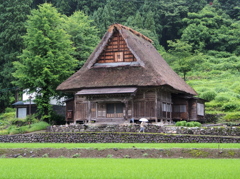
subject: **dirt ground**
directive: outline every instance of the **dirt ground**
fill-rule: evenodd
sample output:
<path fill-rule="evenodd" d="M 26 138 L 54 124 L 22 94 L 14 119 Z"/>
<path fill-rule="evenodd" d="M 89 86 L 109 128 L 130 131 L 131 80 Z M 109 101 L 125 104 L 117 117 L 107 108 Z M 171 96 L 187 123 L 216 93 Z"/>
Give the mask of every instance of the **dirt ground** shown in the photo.
<path fill-rule="evenodd" d="M 78 148 L 72 149 L 61 148 L 59 149 L 47 148 L 31 149 L 27 148 L 21 149 L 0 149 L 0 158 L 240 158 L 240 149 L 176 149 L 178 148 L 170 149 L 140 149 L 134 147 L 130 149 L 120 149 L 116 148 L 110 149 L 76 149 Z"/>

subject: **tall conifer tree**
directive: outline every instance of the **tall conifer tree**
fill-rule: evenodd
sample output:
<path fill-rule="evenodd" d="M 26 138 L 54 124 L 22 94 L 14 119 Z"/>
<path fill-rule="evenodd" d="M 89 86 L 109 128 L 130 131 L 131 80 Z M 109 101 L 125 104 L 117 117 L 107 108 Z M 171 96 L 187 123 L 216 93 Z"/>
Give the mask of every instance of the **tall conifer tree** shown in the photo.
<path fill-rule="evenodd" d="M 28 14 L 30 14 L 30 8 L 32 0 L 0 0 L 0 58 L 0 113 L 6 108 L 4 107 L 10 106 L 11 102 L 13 102 L 14 93 L 17 87 L 10 83 L 13 79 L 11 74 L 13 71 L 13 67 L 12 62 L 17 61 L 17 56 L 19 56 L 23 47 L 23 41 L 21 36 L 26 33 L 26 29 L 24 25 Z"/>

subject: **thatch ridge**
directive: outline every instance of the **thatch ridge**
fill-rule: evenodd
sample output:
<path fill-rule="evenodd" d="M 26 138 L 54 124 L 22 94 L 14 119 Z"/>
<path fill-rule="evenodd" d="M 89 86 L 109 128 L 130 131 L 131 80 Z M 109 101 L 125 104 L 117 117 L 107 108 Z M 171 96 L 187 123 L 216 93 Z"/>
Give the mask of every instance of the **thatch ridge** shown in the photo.
<path fill-rule="evenodd" d="M 153 43 L 153 41 L 149 38 L 137 31 L 132 29 L 132 28 L 119 24 L 114 24 L 110 26 L 108 30 L 108 32 L 113 32 L 114 28 L 117 28 L 118 30 L 125 29 L 131 32 L 137 36 L 138 36 L 150 42 L 151 43 Z"/>

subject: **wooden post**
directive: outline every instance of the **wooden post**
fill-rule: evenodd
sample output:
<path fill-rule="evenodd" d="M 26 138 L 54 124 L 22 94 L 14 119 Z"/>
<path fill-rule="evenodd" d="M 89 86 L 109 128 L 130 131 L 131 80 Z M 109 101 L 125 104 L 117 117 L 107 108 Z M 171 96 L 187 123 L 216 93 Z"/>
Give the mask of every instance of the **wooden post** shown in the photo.
<path fill-rule="evenodd" d="M 157 120 L 158 118 L 158 114 L 157 116 L 158 112 L 158 91 L 159 90 L 155 89 L 155 122 L 159 122 Z"/>
<path fill-rule="evenodd" d="M 30 96 L 29 97 L 30 104 L 29 107 L 29 113 L 30 117 L 32 112 L 31 111 L 32 106 L 31 105 L 31 99 L 34 97 Z"/>
<path fill-rule="evenodd" d="M 74 115 L 73 123 L 76 124 L 76 119 L 77 115 L 76 117 L 77 113 L 77 97 L 75 94 L 74 99 L 74 112 L 75 110 Z"/>
<path fill-rule="evenodd" d="M 132 103 L 131 107 L 132 105 L 131 112 L 131 117 L 134 118 L 135 118 L 134 113 L 134 100 L 132 98 L 132 102 L 131 105 Z"/>
<path fill-rule="evenodd" d="M 98 102 L 94 103 L 96 104 L 96 121 L 98 118 Z"/>
<path fill-rule="evenodd" d="M 87 117 L 88 115 L 87 119 L 89 123 L 91 119 L 91 101 L 89 99 L 88 104 L 88 112 Z"/>
<path fill-rule="evenodd" d="M 126 101 L 124 102 L 125 106 L 125 118 L 124 116 L 125 120 L 128 120 L 128 101 Z"/>

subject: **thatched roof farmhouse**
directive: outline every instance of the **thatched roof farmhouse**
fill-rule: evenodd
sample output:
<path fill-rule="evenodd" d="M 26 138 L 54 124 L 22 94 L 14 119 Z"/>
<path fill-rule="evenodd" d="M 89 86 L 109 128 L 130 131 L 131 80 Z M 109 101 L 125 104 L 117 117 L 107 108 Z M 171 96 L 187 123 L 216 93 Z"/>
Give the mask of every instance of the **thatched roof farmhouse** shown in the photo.
<path fill-rule="evenodd" d="M 119 122 L 133 118 L 136 120 L 143 117 L 156 122 L 170 122 L 173 120 L 202 120 L 204 117 L 204 105 L 203 101 L 195 97 L 197 94 L 184 80 L 175 73 L 161 56 L 152 44 L 152 40 L 138 32 L 128 27 L 118 24 L 112 24 L 109 28 L 99 44 L 90 56 L 82 68 L 57 87 L 57 90 L 74 93 L 75 97 L 67 103 L 67 111 L 66 120 L 75 122 L 78 121 L 119 121 Z"/>

